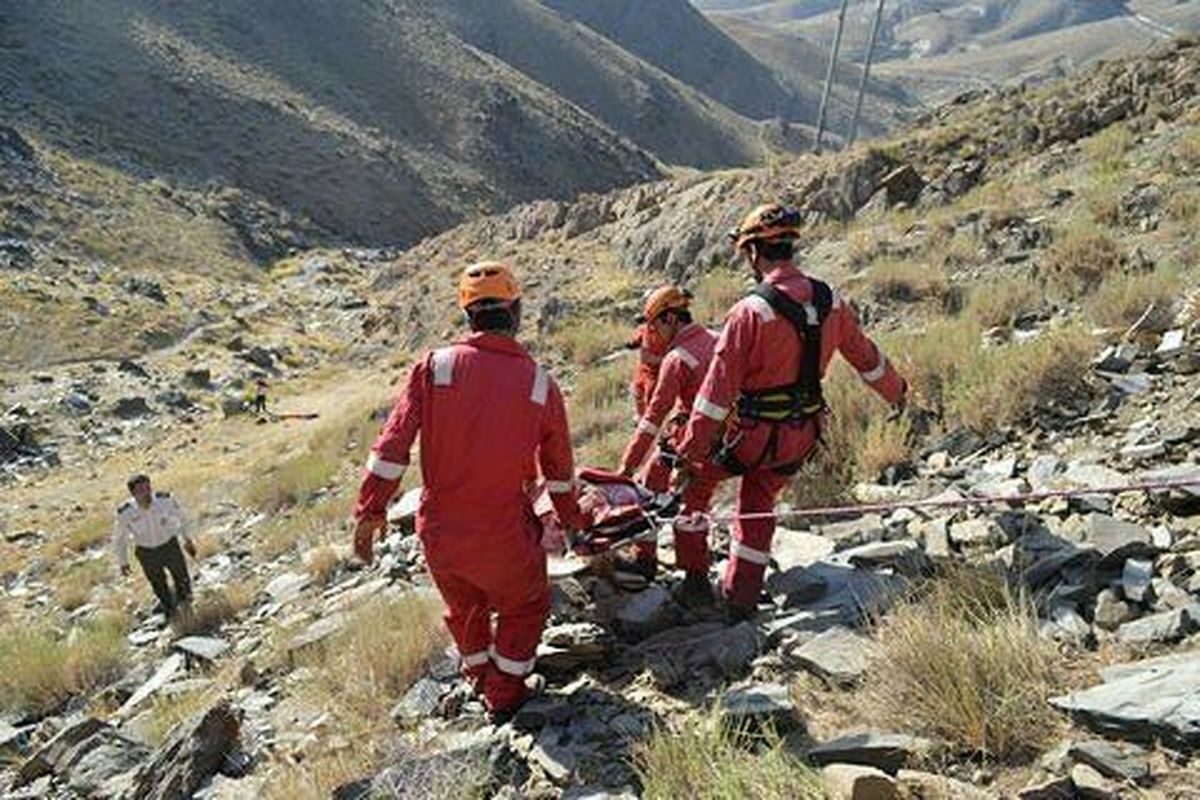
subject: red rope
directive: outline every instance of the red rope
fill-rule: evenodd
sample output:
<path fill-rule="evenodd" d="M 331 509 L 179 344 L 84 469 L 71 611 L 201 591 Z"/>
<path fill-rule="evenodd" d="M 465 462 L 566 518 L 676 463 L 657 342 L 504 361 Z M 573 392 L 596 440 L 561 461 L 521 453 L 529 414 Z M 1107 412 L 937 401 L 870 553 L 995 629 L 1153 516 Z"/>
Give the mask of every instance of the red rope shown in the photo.
<path fill-rule="evenodd" d="M 917 500 L 902 500 L 880 503 L 819 507 L 780 512 L 759 512 L 742 514 L 708 515 L 711 522 L 728 522 L 736 520 L 773 519 L 778 517 L 798 519 L 825 516 L 861 516 L 868 513 L 920 508 L 960 508 L 1001 503 L 1012 504 L 1034 502 L 1049 499 L 1114 494 L 1137 491 L 1164 491 L 1174 489 L 1190 489 L 1193 493 L 1200 494 L 1200 478 L 1145 482 L 1085 489 L 1071 489 L 1049 490 L 1011 495 L 985 495 L 974 497 L 947 499 L 929 498 Z"/>

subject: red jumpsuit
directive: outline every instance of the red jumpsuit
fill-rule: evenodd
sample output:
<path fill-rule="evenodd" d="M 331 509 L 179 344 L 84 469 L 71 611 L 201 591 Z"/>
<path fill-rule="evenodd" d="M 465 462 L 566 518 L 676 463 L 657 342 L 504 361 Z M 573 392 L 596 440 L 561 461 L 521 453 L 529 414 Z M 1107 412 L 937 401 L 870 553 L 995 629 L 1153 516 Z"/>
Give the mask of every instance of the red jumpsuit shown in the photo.
<path fill-rule="evenodd" d="M 807 459 L 819 438 L 819 418 L 776 423 L 758 420 L 738 420 L 725 431 L 726 421 L 743 391 L 760 390 L 792 384 L 798 380 L 801 344 L 794 326 L 760 297 L 751 295 L 738 302 L 729 312 L 713 358 L 697 397 L 679 451 L 689 463 L 707 463 L 700 471 L 713 469 L 721 480 L 733 474 L 708 462 L 722 441 L 737 442 L 732 454 L 750 470 L 742 476 L 736 512 L 750 514 L 772 511 L 778 495 L 789 480 L 789 467 Z M 868 385 L 890 403 L 899 402 L 906 390 L 905 383 L 875 344 L 864 334 L 851 308 L 834 293 L 832 307 L 822 326 L 820 364 L 823 376 L 835 351 L 840 352 Z M 723 583 L 725 595 L 735 606 L 752 607 L 758 603 L 774 531 L 774 520 L 769 518 L 735 521 L 729 559 Z M 686 497 L 683 512 L 676 523 L 677 542 L 681 533 L 705 542 L 708 526 L 705 517 L 713 493 L 711 488 L 705 496 Z M 810 303 L 813 289 L 808 278 L 790 264 L 767 273 L 763 279 L 800 304 Z M 708 571 L 708 550 L 679 549 L 680 566 L 689 571 Z M 717 481 L 704 482 L 714 487 Z"/>
<path fill-rule="evenodd" d="M 638 348 L 639 358 L 631 384 L 631 391 L 634 400 L 637 417 L 640 418 L 644 413 L 656 384 L 661 363 L 667 348 L 667 344 L 656 341 L 649 331 L 647 325 L 643 324 L 638 326 L 635 337 L 629 344 Z"/>
<path fill-rule="evenodd" d="M 686 420 L 712 357 L 717 335 L 698 324 L 691 322 L 677 333 L 662 361 L 652 395 L 624 452 L 621 463 L 621 471 L 630 474 L 642 467 L 651 448 L 662 437 L 676 453 L 682 439 Z M 664 460 L 661 452 L 656 452 L 645 466 L 641 481 L 646 487 L 656 492 L 664 492 L 668 488 L 672 466 Z M 656 556 L 655 543 L 651 541 L 637 544 L 638 559 L 653 560 Z M 685 489 L 685 496 L 704 489 L 693 480 Z M 712 489 L 708 488 L 706 496 L 711 496 Z"/>
<path fill-rule="evenodd" d="M 562 522 L 578 526 L 580 515 L 573 487 L 573 463 L 566 412 L 559 387 L 513 338 L 484 332 L 430 353 L 413 368 L 405 387 L 371 452 L 355 515 L 359 518 L 382 515 L 407 465 L 414 440 L 419 434 L 423 489 L 416 525 L 431 575 L 447 604 L 446 623 L 460 651 L 464 674 L 478 688 L 491 710 L 510 710 L 525 699 L 524 677 L 533 670 L 535 654 L 549 606 L 549 586 L 540 529 L 528 492 L 540 468 Z"/>

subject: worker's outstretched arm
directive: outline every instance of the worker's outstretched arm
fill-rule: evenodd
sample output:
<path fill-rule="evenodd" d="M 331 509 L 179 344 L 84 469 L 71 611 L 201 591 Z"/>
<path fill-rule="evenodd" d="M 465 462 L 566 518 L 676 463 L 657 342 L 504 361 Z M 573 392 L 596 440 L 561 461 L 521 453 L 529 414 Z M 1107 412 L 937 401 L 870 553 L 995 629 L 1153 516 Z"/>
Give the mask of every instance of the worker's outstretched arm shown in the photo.
<path fill-rule="evenodd" d="M 645 410 L 639 420 L 634 434 L 624 451 L 619 470 L 627 476 L 632 476 L 643 463 L 657 436 L 663 423 L 678 401 L 683 384 L 685 365 L 677 353 L 670 353 L 663 361 L 655 387 Z"/>
<path fill-rule="evenodd" d="M 538 462 L 559 520 L 566 526 L 579 529 L 585 527 L 586 523 L 579 508 L 574 477 L 574 465 L 567 414 L 562 395 L 555 381 L 550 378 L 546 405 L 538 451 Z"/>
<path fill-rule="evenodd" d="M 863 331 L 853 311 L 845 302 L 840 302 L 831 312 L 827 324 L 837 348 L 846 359 L 858 372 L 862 380 L 890 404 L 897 405 L 905 399 L 907 388 L 906 383 L 880 349 Z"/>
<path fill-rule="evenodd" d="M 357 520 L 370 519 L 382 519 L 385 515 L 388 502 L 395 493 L 410 461 L 410 452 L 420 428 L 423 396 L 428 372 L 427 360 L 423 360 L 413 367 L 407 381 L 380 434 L 372 446 L 365 468 L 354 516 Z"/>

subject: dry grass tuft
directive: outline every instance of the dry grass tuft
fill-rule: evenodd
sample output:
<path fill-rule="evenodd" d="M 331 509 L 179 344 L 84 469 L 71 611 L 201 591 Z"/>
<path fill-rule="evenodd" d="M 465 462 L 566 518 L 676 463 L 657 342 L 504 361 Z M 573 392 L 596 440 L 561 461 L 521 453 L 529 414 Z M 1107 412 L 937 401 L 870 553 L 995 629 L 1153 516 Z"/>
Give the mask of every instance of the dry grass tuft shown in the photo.
<path fill-rule="evenodd" d="M 621 349 L 631 337 L 635 326 L 633 322 L 620 323 L 609 320 L 581 320 L 570 325 L 561 327 L 547 338 L 549 346 L 577 365 L 584 366 L 592 365 L 599 359 Z"/>
<path fill-rule="evenodd" d="M 1042 302 L 1042 297 L 1037 285 L 1027 278 L 1004 278 L 991 281 L 972 287 L 966 313 L 975 320 L 982 328 L 1010 327 L 1019 316 L 1037 310 Z"/>
<path fill-rule="evenodd" d="M 875 297 L 880 300 L 904 303 L 913 303 L 928 299 L 939 299 L 945 295 L 948 287 L 946 277 L 940 268 L 910 261 L 886 260 L 875 264 L 866 276 Z"/>
<path fill-rule="evenodd" d="M 175 624 L 177 633 L 181 636 L 206 635 L 214 633 L 227 623 L 236 619 L 252 602 L 255 592 L 249 587 L 241 585 L 234 585 L 215 590 L 205 590 L 193 601 L 190 613 L 181 616 Z"/>
<path fill-rule="evenodd" d="M 1110 234 L 1093 224 L 1076 223 L 1056 239 L 1045 255 L 1044 266 L 1048 275 L 1061 291 L 1072 297 L 1094 291 L 1106 276 L 1115 272 L 1120 268 L 1123 258 L 1122 249 Z"/>
<path fill-rule="evenodd" d="M 305 569 L 317 585 L 324 586 L 328 584 L 341 564 L 341 560 L 335 548 L 327 545 L 309 551 L 304 558 Z"/>
<path fill-rule="evenodd" d="M 394 725 L 388 713 L 422 672 L 431 657 L 447 644 L 447 636 L 440 621 L 441 605 L 433 595 L 415 592 L 398 597 L 370 601 L 356 609 L 342 631 L 325 644 L 296 656 L 302 665 L 312 668 L 309 682 L 297 688 L 299 694 L 308 704 L 329 711 L 341 736 L 332 738 L 326 749 L 314 752 L 301 763 L 285 767 L 286 779 L 271 791 L 273 797 L 326 797 L 340 784 L 369 773 L 384 765 L 394 738 Z M 344 741 L 354 741 L 353 748 L 346 750 Z"/>
<path fill-rule="evenodd" d="M 21 714 L 42 714 L 51 712 L 70 697 L 98 687 L 115 678 L 123 671 L 128 655 L 125 638 L 127 630 L 126 619 L 114 615 L 102 615 L 73 629 L 64 636 L 50 629 L 15 625 L 0 633 L 0 709 Z"/>
<path fill-rule="evenodd" d="M 722 725 L 716 712 L 673 730 L 660 730 L 635 748 L 635 766 L 642 784 L 643 796 L 651 800 L 671 800 L 685 797 L 739 800 L 752 797 L 767 800 L 822 800 L 826 795 L 819 777 L 788 751 L 779 736 L 770 731 L 754 736 L 730 731 Z"/>
<path fill-rule="evenodd" d="M 1162 311 L 1157 315 L 1167 321 L 1174 315 L 1167 313 L 1180 295 L 1184 282 L 1180 274 L 1175 270 L 1160 269 L 1150 273 L 1132 274 L 1124 273 L 1110 276 L 1089 299 L 1084 309 L 1089 321 L 1098 326 L 1124 330 L 1135 323 L 1151 308 Z"/>
<path fill-rule="evenodd" d="M 1136 137 L 1126 124 L 1116 124 L 1106 128 L 1083 141 L 1080 146 L 1085 159 L 1094 170 L 1104 173 L 1117 173 L 1126 167 L 1125 157 L 1136 143 Z"/>
<path fill-rule="evenodd" d="M 693 317 L 699 324 L 714 327 L 721 323 L 732 306 L 745 296 L 749 292 L 748 270 L 721 268 L 707 273 L 699 279 L 693 288 L 693 300 L 692 307 Z"/>
<path fill-rule="evenodd" d="M 80 608 L 88 602 L 95 587 L 113 575 L 113 566 L 105 560 L 96 559 L 75 563 L 55 580 L 55 594 L 62 608 L 68 612 Z"/>
<path fill-rule="evenodd" d="M 965 568 L 930 582 L 920 594 L 889 614 L 879 625 L 880 662 L 867 687 L 868 703 L 890 723 L 948 744 L 953 750 L 1003 761 L 1015 761 L 1035 755 L 1054 735 L 1056 718 L 1046 701 L 1061 686 L 1062 660 L 1053 644 L 1039 635 L 1037 616 L 1031 604 L 1011 591 L 1002 574 Z"/>
<path fill-rule="evenodd" d="M 961 369 L 959 376 L 947 389 L 948 408 L 956 419 L 979 431 L 991 431 L 1020 422 L 1036 408 L 1071 399 L 1087 391 L 1086 378 L 1095 344 L 1091 337 L 1075 327 L 1044 333 L 1030 343 L 1007 345 L 977 352 Z"/>

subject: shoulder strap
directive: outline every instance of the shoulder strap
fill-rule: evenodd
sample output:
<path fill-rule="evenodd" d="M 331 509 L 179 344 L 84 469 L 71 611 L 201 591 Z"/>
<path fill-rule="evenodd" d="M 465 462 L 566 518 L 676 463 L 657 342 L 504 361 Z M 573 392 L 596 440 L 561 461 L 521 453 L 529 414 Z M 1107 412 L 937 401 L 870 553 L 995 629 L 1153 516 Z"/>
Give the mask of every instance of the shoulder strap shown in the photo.
<path fill-rule="evenodd" d="M 831 311 L 833 303 L 832 289 L 824 282 L 811 278 L 812 302 L 808 304 L 798 303 L 774 286 L 765 282 L 759 283 L 752 292 L 761 297 L 794 326 L 801 343 L 801 355 L 796 385 L 803 411 L 813 414 L 824 406 L 820 374 L 820 363 L 822 326 Z"/>

